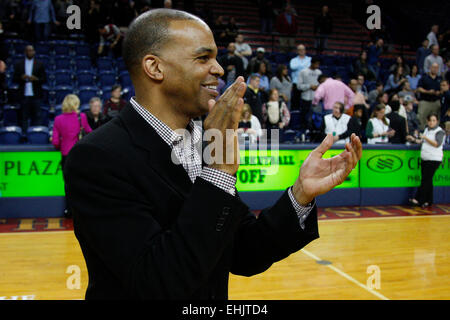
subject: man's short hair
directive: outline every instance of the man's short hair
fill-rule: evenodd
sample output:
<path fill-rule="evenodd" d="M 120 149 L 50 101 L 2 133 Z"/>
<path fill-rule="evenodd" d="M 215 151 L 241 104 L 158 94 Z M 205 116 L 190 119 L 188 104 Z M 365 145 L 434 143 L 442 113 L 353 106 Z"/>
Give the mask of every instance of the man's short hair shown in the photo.
<path fill-rule="evenodd" d="M 102 104 L 102 102 L 100 98 L 98 97 L 92 97 L 89 101 L 89 105 L 91 105 L 95 102 L 99 102 L 101 106 Z"/>
<path fill-rule="evenodd" d="M 122 89 L 122 86 L 120 84 L 116 84 L 112 86 L 111 91 L 112 92 L 119 88 Z"/>
<path fill-rule="evenodd" d="M 335 102 L 335 105 L 336 103 L 339 107 L 340 113 L 343 114 L 345 110 L 345 106 L 344 103 L 343 103 L 339 101 Z"/>
<path fill-rule="evenodd" d="M 320 82 L 326 80 L 327 76 L 323 74 L 321 74 L 318 78 L 318 82 Z"/>
<path fill-rule="evenodd" d="M 153 54 L 157 55 L 169 39 L 169 27 L 171 21 L 194 20 L 203 22 L 201 19 L 189 13 L 183 11 L 163 8 L 148 11 L 135 18 L 130 25 L 123 41 L 122 53 L 125 64 L 131 76 L 134 72 L 137 65 L 138 66 L 145 55 L 149 54 Z"/>
<path fill-rule="evenodd" d="M 250 81 L 255 79 L 257 79 L 255 78 L 260 79 L 260 76 L 258 74 L 254 73 L 250 75 Z"/>

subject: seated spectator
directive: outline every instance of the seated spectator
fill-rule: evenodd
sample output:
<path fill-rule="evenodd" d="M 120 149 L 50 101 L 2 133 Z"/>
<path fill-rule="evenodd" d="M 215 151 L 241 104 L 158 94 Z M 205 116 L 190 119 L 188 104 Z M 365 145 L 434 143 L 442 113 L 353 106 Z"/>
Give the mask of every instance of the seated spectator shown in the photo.
<path fill-rule="evenodd" d="M 365 84 L 365 78 L 363 74 L 358 74 L 357 79 L 357 89 L 356 91 L 363 94 L 364 97 L 367 101 L 368 97 L 368 90 Z"/>
<path fill-rule="evenodd" d="M 428 39 L 424 39 L 422 42 L 422 46 L 416 51 L 416 62 L 418 69 L 419 76 L 420 75 L 424 73 L 424 62 L 426 57 L 431 54 L 431 50 L 429 48 L 429 41 Z"/>
<path fill-rule="evenodd" d="M 214 37 L 216 43 L 218 47 L 221 47 L 226 45 L 227 44 L 226 37 L 227 36 L 226 31 L 226 26 L 224 21 L 223 16 L 219 15 L 214 22 L 214 23 L 211 27 Z"/>
<path fill-rule="evenodd" d="M 406 77 L 410 85 L 411 90 L 412 90 L 415 92 L 417 90 L 417 86 L 419 81 L 421 77 L 421 75 L 419 72 L 417 65 L 413 65 L 411 69 L 411 73 L 408 75 Z"/>
<path fill-rule="evenodd" d="M 382 82 L 380 81 L 379 80 L 376 84 L 376 88 L 369 92 L 368 98 L 368 102 L 370 106 L 377 102 L 377 97 L 384 92 L 384 86 Z"/>
<path fill-rule="evenodd" d="M 107 122 L 106 116 L 102 113 L 102 103 L 99 97 L 92 97 L 89 102 L 90 110 L 86 112 L 87 119 L 89 124 L 93 131 L 99 127 L 103 124 Z"/>
<path fill-rule="evenodd" d="M 124 108 L 127 103 L 121 96 L 121 92 L 122 88 L 120 85 L 115 85 L 112 87 L 111 94 L 111 98 L 107 100 L 104 104 L 103 109 L 103 113 L 106 117 L 107 121 L 111 120 L 113 118 L 118 115 L 120 111 Z"/>
<path fill-rule="evenodd" d="M 277 89 L 281 98 L 283 99 L 289 109 L 290 109 L 290 105 L 292 86 L 292 81 L 288 73 L 289 73 L 288 66 L 281 64 L 278 66 L 276 75 L 271 79 L 270 84 L 270 89 Z"/>
<path fill-rule="evenodd" d="M 229 20 L 229 22 L 225 29 L 226 36 L 225 37 L 225 42 L 227 43 L 235 41 L 236 38 L 238 34 L 239 29 L 237 25 L 236 20 L 233 16 Z"/>
<path fill-rule="evenodd" d="M 226 88 L 232 84 L 239 76 L 243 76 L 244 72 L 242 59 L 235 54 L 236 49 L 235 44 L 232 42 L 228 44 L 227 51 L 228 52 L 217 59 L 219 64 L 221 65 L 224 70 L 223 80 L 224 80 L 226 84 Z"/>
<path fill-rule="evenodd" d="M 399 102 L 400 104 L 398 114 L 406 119 L 407 115 L 406 114 L 406 109 L 405 109 L 401 100 L 398 94 L 394 94 L 390 96 L 389 103 L 384 107 L 386 107 L 385 114 L 386 115 L 390 114 L 392 111 L 392 109 L 390 105 L 394 102 Z"/>
<path fill-rule="evenodd" d="M 252 50 L 249 44 L 248 43 L 244 43 L 244 38 L 242 34 L 238 34 L 235 40 L 235 48 L 236 46 L 235 54 L 242 59 L 243 63 L 243 67 L 245 71 L 246 70 L 249 62 L 248 59 L 252 54 Z"/>
<path fill-rule="evenodd" d="M 260 122 L 256 116 L 252 115 L 252 110 L 249 104 L 244 104 L 240 120 L 237 131 L 239 141 L 247 140 L 251 143 L 256 143 L 262 135 L 262 131 Z"/>
<path fill-rule="evenodd" d="M 344 144 L 349 141 L 348 124 L 351 118 L 350 116 L 344 113 L 345 108 L 344 104 L 340 102 L 336 102 L 333 106 L 332 113 L 324 116 L 324 120 L 321 127 L 324 137 L 328 134 L 332 133 L 335 144 Z"/>
<path fill-rule="evenodd" d="M 406 127 L 406 120 L 404 116 L 399 115 L 400 103 L 399 101 L 391 101 L 390 105 L 392 112 L 386 116 L 390 121 L 390 127 L 396 133 L 388 139 L 390 143 L 399 144 L 404 144 L 406 141 L 406 134 L 407 136 Z"/>
<path fill-rule="evenodd" d="M 432 45 L 430 48 L 432 53 L 425 58 L 424 67 L 424 71 L 425 73 L 429 73 L 431 69 L 432 64 L 436 63 L 438 66 L 438 70 L 437 75 L 439 76 L 443 75 L 444 69 L 444 64 L 443 59 L 439 54 L 439 46 L 437 45 Z"/>
<path fill-rule="evenodd" d="M 260 85 L 259 86 L 260 79 L 257 74 L 252 74 L 249 79 L 250 79 L 248 86 L 244 95 L 244 102 L 248 104 L 251 108 L 253 115 L 257 117 L 260 123 L 263 123 L 262 108 L 263 103 L 267 101 L 267 98 L 265 93 L 259 89 Z"/>
<path fill-rule="evenodd" d="M 250 59 L 246 72 L 248 76 L 249 75 L 258 72 L 259 64 L 262 62 L 266 64 L 267 76 L 270 78 L 272 74 L 272 70 L 271 63 L 264 56 L 265 52 L 265 48 L 259 47 L 256 51 L 256 56 Z"/>
<path fill-rule="evenodd" d="M 384 42 L 382 38 L 381 38 L 377 40 L 375 44 L 371 43 L 368 47 L 367 53 L 368 57 L 367 59 L 368 61 L 368 66 L 370 71 L 375 75 L 375 79 L 378 79 L 379 74 L 380 66 L 379 58 L 383 51 Z"/>
<path fill-rule="evenodd" d="M 355 79 L 351 79 L 349 82 L 348 87 L 352 90 L 354 94 L 353 101 L 353 105 L 360 104 L 361 104 L 365 105 L 366 109 L 369 109 L 370 107 L 366 102 L 366 100 L 364 94 L 360 91 L 358 91 L 359 82 Z M 351 115 L 352 115 L 350 111 L 350 113 L 346 112 Z M 352 107 L 348 108 L 351 109 L 351 108 Z"/>
<path fill-rule="evenodd" d="M 444 122 L 445 115 L 449 113 L 450 105 L 450 97 L 449 82 L 446 80 L 442 80 L 440 84 L 441 91 L 441 95 L 442 93 L 440 104 L 441 102 L 441 112 L 440 117 L 442 126 L 446 125 L 445 124 L 445 120 Z"/>
<path fill-rule="evenodd" d="M 286 128 L 289 124 L 290 120 L 290 113 L 285 103 L 280 99 L 279 94 L 277 89 L 271 89 L 269 92 L 269 101 L 263 104 L 262 107 L 263 121 L 267 130 L 274 129 L 282 129 Z M 268 138 L 270 138 L 269 130 L 268 132 Z"/>
<path fill-rule="evenodd" d="M 269 79 L 267 75 L 266 69 L 266 65 L 264 63 L 260 63 L 258 67 L 258 72 L 255 74 L 259 76 L 260 80 L 259 89 L 261 90 L 268 91 L 269 89 Z M 247 84 L 249 84 L 250 78 L 247 79 Z"/>
<path fill-rule="evenodd" d="M 343 102 L 347 110 L 353 103 L 354 94 L 355 95 L 351 89 L 341 81 L 330 78 L 322 74 L 318 77 L 319 86 L 314 94 L 314 98 L 311 105 L 317 105 L 323 99 L 323 108 L 324 113 L 332 113 L 334 107 L 333 107 L 336 102 Z"/>
<path fill-rule="evenodd" d="M 416 113 L 414 112 L 413 103 L 407 96 L 405 99 L 405 107 L 407 115 L 407 133 L 408 133 L 406 137 L 407 141 L 413 142 L 417 139 L 419 138 L 419 124 L 420 124 Z"/>
<path fill-rule="evenodd" d="M 398 66 L 395 70 L 395 72 L 389 76 L 384 89 L 386 92 L 391 93 L 400 91 L 400 90 L 402 86 L 408 80 L 404 77 L 403 72 L 403 68 L 402 66 Z"/>
<path fill-rule="evenodd" d="M 367 125 L 366 132 L 366 136 L 368 139 L 368 144 L 387 143 L 389 138 L 393 136 L 396 133 L 391 129 L 389 127 L 389 122 L 390 120 L 385 117 L 385 106 L 381 104 L 376 106 Z"/>
<path fill-rule="evenodd" d="M 367 51 L 362 51 L 360 54 L 359 58 L 353 63 L 353 71 L 354 75 L 362 74 L 367 80 L 371 81 L 375 80 L 375 75 L 369 68 L 369 66 L 367 60 Z"/>
<path fill-rule="evenodd" d="M 98 56 L 110 55 L 111 53 L 116 58 L 121 56 L 122 44 L 123 38 L 123 34 L 117 26 L 113 24 L 109 24 L 107 25 L 99 25 L 98 29 L 100 36 L 99 40 L 99 44 L 97 52 Z M 108 45 L 108 47 L 105 46 Z"/>
<path fill-rule="evenodd" d="M 402 89 L 399 93 L 398 91 L 398 95 L 400 99 L 404 99 L 407 95 L 408 96 L 412 99 L 413 103 L 417 104 L 418 102 L 416 98 L 416 96 L 414 92 L 411 88 L 410 86 L 410 82 L 405 82 L 403 85 Z"/>
<path fill-rule="evenodd" d="M 351 136 L 352 133 L 354 133 L 363 141 L 365 137 L 363 136 L 364 130 L 363 121 L 363 117 L 365 110 L 365 105 L 361 104 L 357 104 L 355 105 L 354 106 L 353 115 L 349 121 L 347 126 L 348 128 L 348 136 Z"/>
<path fill-rule="evenodd" d="M 408 64 L 404 62 L 404 60 L 402 56 L 398 56 L 395 63 L 391 65 L 389 69 L 389 73 L 395 73 L 397 68 L 400 66 L 402 66 L 403 70 L 402 68 L 403 74 L 402 72 L 403 77 L 405 77 L 410 74 L 410 68 Z"/>

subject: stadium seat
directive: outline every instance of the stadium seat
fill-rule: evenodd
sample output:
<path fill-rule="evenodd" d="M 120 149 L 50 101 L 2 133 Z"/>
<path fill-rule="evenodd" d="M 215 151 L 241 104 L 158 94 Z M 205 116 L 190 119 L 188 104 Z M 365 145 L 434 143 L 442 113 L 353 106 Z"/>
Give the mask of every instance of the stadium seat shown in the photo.
<path fill-rule="evenodd" d="M 61 104 L 65 97 L 65 96 L 74 92 L 74 88 L 71 86 L 56 86 L 55 89 L 55 104 Z"/>
<path fill-rule="evenodd" d="M 77 56 L 89 56 L 90 54 L 90 49 L 89 45 L 85 44 L 80 44 L 82 45 L 78 45 L 74 47 L 75 55 Z"/>
<path fill-rule="evenodd" d="M 108 71 L 104 70 L 98 73 L 98 77 L 97 78 L 98 82 L 101 87 L 107 86 L 111 86 L 115 84 L 116 84 L 116 73 L 112 71 Z"/>
<path fill-rule="evenodd" d="M 135 91 L 133 86 L 128 86 L 130 87 L 124 87 L 122 91 L 122 98 L 128 101 L 135 95 Z"/>
<path fill-rule="evenodd" d="M 89 103 L 84 103 L 86 104 L 82 104 L 80 107 L 80 111 L 85 113 L 90 110 L 90 106 Z"/>
<path fill-rule="evenodd" d="M 47 126 L 33 126 L 28 128 L 27 133 L 27 137 L 28 143 L 33 144 L 48 144 L 49 142 L 49 130 Z"/>
<path fill-rule="evenodd" d="M 48 55 L 52 54 L 52 49 L 50 44 L 46 42 L 39 42 L 34 45 L 34 50 L 35 48 L 36 55 Z"/>
<path fill-rule="evenodd" d="M 83 104 L 89 103 L 89 100 L 93 97 L 98 96 L 98 91 L 100 90 L 96 87 L 84 86 L 85 87 L 80 87 L 78 92 L 78 96 L 80 100 L 80 104 L 82 105 Z"/>
<path fill-rule="evenodd" d="M 285 143 L 293 143 L 295 141 L 296 135 L 297 134 L 296 131 L 288 129 L 282 132 L 282 142 Z"/>
<path fill-rule="evenodd" d="M 92 69 L 91 59 L 89 57 L 85 56 L 80 56 L 75 59 L 75 66 L 78 72 L 79 71 L 86 70 L 91 71 Z"/>
<path fill-rule="evenodd" d="M 123 71 L 126 71 L 127 69 L 123 59 L 122 58 L 118 58 L 116 61 L 116 63 L 117 69 L 119 73 Z"/>
<path fill-rule="evenodd" d="M 74 81 L 73 76 L 71 70 L 56 70 L 54 76 L 54 82 L 55 86 L 73 86 Z"/>
<path fill-rule="evenodd" d="M 87 70 L 79 70 L 76 75 L 77 83 L 78 87 L 85 86 L 95 86 L 95 83 L 96 75 L 93 71 Z"/>
<path fill-rule="evenodd" d="M 128 72 L 129 71 L 122 71 L 119 75 L 119 81 L 123 88 L 124 87 L 128 87 L 133 86 L 130 76 Z"/>
<path fill-rule="evenodd" d="M 0 128 L 0 145 L 7 145 L 20 144 L 20 140 L 22 135 L 22 130 L 20 127 L 16 126 L 7 126 Z"/>
<path fill-rule="evenodd" d="M 102 70 L 108 71 L 112 71 L 114 70 L 114 66 L 112 58 L 106 57 L 99 57 L 101 58 L 97 59 L 97 67 L 98 71 L 104 71 Z"/>
<path fill-rule="evenodd" d="M 54 61 L 55 68 L 56 70 L 65 69 L 72 69 L 72 60 L 69 56 L 65 55 L 58 55 L 60 56 L 55 56 Z"/>
<path fill-rule="evenodd" d="M 290 130 L 291 129 L 297 130 L 300 129 L 300 111 L 298 110 L 292 110 L 291 112 L 291 116 L 289 126 Z"/>
<path fill-rule="evenodd" d="M 56 45 L 54 48 L 55 55 L 66 55 L 66 56 L 70 55 L 70 46 L 66 44 L 59 44 L 61 45 Z"/>
<path fill-rule="evenodd" d="M 36 60 L 37 60 L 43 63 L 44 66 L 48 65 L 49 63 L 50 65 L 51 60 L 49 56 L 50 55 L 44 54 L 36 54 Z"/>
<path fill-rule="evenodd" d="M 103 102 L 107 100 L 111 97 L 111 94 L 112 86 L 104 86 L 106 87 L 102 87 L 101 90 L 102 91 L 101 98 Z"/>
<path fill-rule="evenodd" d="M 43 106 L 41 106 L 41 124 L 44 126 L 48 126 L 49 122 L 49 115 L 50 107 L 47 105 Z"/>
<path fill-rule="evenodd" d="M 62 114 L 62 104 L 59 104 L 55 106 L 54 111 L 54 117 L 58 116 L 58 115 Z"/>
<path fill-rule="evenodd" d="M 9 105 L 5 105 L 3 108 L 3 125 L 6 126 L 16 126 L 18 123 L 18 115 L 20 108 L 17 106 Z"/>

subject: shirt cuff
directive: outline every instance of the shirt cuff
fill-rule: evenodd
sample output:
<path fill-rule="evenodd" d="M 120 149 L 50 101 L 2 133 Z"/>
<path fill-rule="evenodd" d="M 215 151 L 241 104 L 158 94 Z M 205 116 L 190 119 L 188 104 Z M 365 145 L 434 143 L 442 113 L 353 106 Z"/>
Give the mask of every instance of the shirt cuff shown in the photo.
<path fill-rule="evenodd" d="M 304 222 L 312 210 L 315 204 L 315 199 L 306 206 L 301 206 L 295 198 L 292 192 L 292 188 L 291 186 L 288 190 L 288 194 L 290 199 L 299 219 L 300 226 L 304 231 L 305 227 Z"/>
<path fill-rule="evenodd" d="M 236 177 L 222 171 L 208 167 L 204 167 L 200 176 L 203 179 L 209 182 L 215 186 L 232 195 L 235 196 L 235 191 Z"/>

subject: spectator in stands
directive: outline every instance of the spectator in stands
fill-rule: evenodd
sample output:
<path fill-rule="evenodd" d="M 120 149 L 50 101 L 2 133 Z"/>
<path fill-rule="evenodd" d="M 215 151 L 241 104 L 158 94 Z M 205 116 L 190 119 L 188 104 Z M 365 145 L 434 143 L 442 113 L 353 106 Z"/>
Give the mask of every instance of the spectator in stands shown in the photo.
<path fill-rule="evenodd" d="M 409 96 L 411 100 L 414 104 L 418 104 L 418 99 L 417 101 L 416 96 L 413 90 L 411 90 L 410 83 L 411 82 L 405 82 L 402 87 L 402 89 L 398 94 L 400 101 L 403 99 L 405 99 L 406 96 Z"/>
<path fill-rule="evenodd" d="M 252 50 L 249 44 L 244 42 L 244 38 L 242 34 L 238 34 L 235 40 L 235 48 L 236 46 L 235 54 L 242 59 L 243 63 L 243 69 L 246 70 L 248 66 L 249 60 L 248 62 L 248 58 L 252 56 Z"/>
<path fill-rule="evenodd" d="M 124 108 L 127 103 L 121 96 L 121 92 L 122 88 L 120 85 L 114 85 L 112 88 L 111 93 L 111 97 L 104 104 L 103 109 L 103 113 L 106 117 L 107 122 L 108 121 L 118 115 L 120 111 Z"/>
<path fill-rule="evenodd" d="M 45 41 L 49 38 L 51 31 L 51 23 L 54 23 L 55 25 L 59 25 L 59 23 L 56 19 L 55 11 L 51 0 L 33 0 L 31 8 L 29 14 L 28 20 L 28 24 L 34 23 L 33 28 L 35 32 L 35 41 Z"/>
<path fill-rule="evenodd" d="M 420 135 L 420 139 L 417 139 L 417 142 L 422 144 L 421 147 L 421 184 L 417 191 L 415 196 L 413 199 L 409 199 L 410 204 L 424 208 L 433 204 L 433 178 L 443 159 L 443 144 L 445 136 L 445 132 L 439 125 L 439 120 L 437 114 L 432 113 L 427 116 L 427 126 L 424 132 Z"/>
<path fill-rule="evenodd" d="M 262 62 L 266 64 L 267 75 L 269 76 L 269 79 L 272 75 L 272 67 L 270 61 L 264 57 L 265 51 L 266 50 L 262 47 L 258 47 L 256 51 L 256 56 L 250 59 L 247 69 L 247 75 L 258 72 L 259 64 Z"/>
<path fill-rule="evenodd" d="M 297 22 L 297 17 L 292 8 L 290 4 L 288 4 L 284 7 L 284 11 L 278 15 L 276 23 L 276 29 L 280 34 L 279 38 L 280 50 L 282 52 L 289 53 L 295 46 L 295 38 L 297 34 L 298 25 Z"/>
<path fill-rule="evenodd" d="M 406 141 L 407 130 L 406 127 L 406 118 L 400 115 L 399 116 L 400 102 L 398 101 L 393 101 L 388 105 L 390 105 L 392 112 L 387 115 L 387 117 L 390 121 L 390 127 L 395 132 L 393 136 L 389 137 L 389 142 L 396 144 L 404 144 Z"/>
<path fill-rule="evenodd" d="M 259 89 L 264 91 L 268 91 L 269 89 L 269 79 L 267 75 L 266 69 L 266 65 L 264 63 L 260 63 L 258 67 L 258 72 L 255 74 L 259 76 L 260 80 Z M 250 80 L 250 78 L 247 79 L 247 84 L 249 84 Z"/>
<path fill-rule="evenodd" d="M 371 81 L 375 80 L 375 75 L 369 68 L 367 57 L 367 51 L 362 51 L 358 59 L 354 61 L 353 66 L 353 71 L 354 75 L 362 74 L 367 80 Z"/>
<path fill-rule="evenodd" d="M 287 65 L 280 64 L 278 66 L 276 75 L 271 79 L 270 84 L 270 89 L 277 89 L 280 96 L 286 104 L 290 111 L 291 96 L 292 86 L 292 81 L 288 74 L 289 72 Z"/>
<path fill-rule="evenodd" d="M 322 52 L 328 48 L 327 45 L 328 38 L 333 30 L 333 22 L 332 18 L 329 13 L 329 9 L 326 5 L 322 7 L 321 14 L 315 17 L 314 22 L 314 26 L 315 44 L 316 54 L 322 54 Z"/>
<path fill-rule="evenodd" d="M 354 112 L 354 109 L 356 105 L 363 105 L 364 107 L 361 119 L 362 123 L 362 127 L 366 127 L 369 116 L 370 109 L 370 105 L 366 103 L 366 99 L 364 95 L 361 91 L 358 91 L 359 84 L 358 80 L 352 78 L 349 82 L 348 87 L 353 91 L 354 95 L 352 105 L 347 109 L 346 114 L 353 116 Z"/>
<path fill-rule="evenodd" d="M 437 63 L 433 63 L 430 68 L 429 73 L 423 75 L 419 81 L 418 86 L 418 91 L 420 94 L 420 98 L 418 108 L 418 116 L 420 123 L 420 127 L 422 131 L 425 127 L 426 123 L 426 119 L 430 113 L 440 114 L 440 103 L 439 99 L 441 94 L 440 91 L 440 86 L 441 78 L 438 74 L 439 66 Z"/>
<path fill-rule="evenodd" d="M 273 1 L 269 0 L 262 0 L 259 6 L 259 10 L 261 26 L 261 32 L 263 33 L 267 33 L 271 34 L 273 30 L 273 22 L 275 18 L 275 14 L 274 10 Z"/>
<path fill-rule="evenodd" d="M 225 30 L 226 34 L 225 40 L 226 42 L 227 43 L 235 41 L 239 31 L 236 20 L 234 17 L 230 17 L 228 25 L 227 25 Z"/>
<path fill-rule="evenodd" d="M 404 75 L 403 68 L 401 65 L 396 68 L 394 73 L 389 75 L 388 79 L 385 86 L 384 90 L 389 93 L 394 93 L 400 91 L 403 85 L 407 80 L 405 76 Z"/>
<path fill-rule="evenodd" d="M 333 135 L 334 143 L 337 144 L 344 144 L 349 141 L 348 124 L 351 118 L 350 116 L 344 113 L 344 104 L 340 102 L 335 102 L 332 109 L 332 113 L 325 115 L 322 125 L 321 129 L 323 133 L 323 137 L 330 133 Z"/>
<path fill-rule="evenodd" d="M 365 84 L 365 78 L 363 74 L 358 74 L 357 77 L 357 92 L 358 92 L 362 93 L 365 99 L 367 100 L 368 96 L 368 90 Z"/>
<path fill-rule="evenodd" d="M 102 103 L 101 99 L 97 97 L 92 97 L 89 102 L 90 110 L 86 112 L 87 119 L 90 127 L 94 130 L 101 126 L 103 124 L 107 122 L 107 118 L 106 117 L 102 112 Z"/>
<path fill-rule="evenodd" d="M 435 25 L 432 26 L 430 31 L 427 36 L 428 43 L 428 47 L 431 48 L 431 46 L 435 45 L 439 45 L 438 44 L 437 36 L 439 31 L 439 26 L 435 24 Z"/>
<path fill-rule="evenodd" d="M 403 71 L 402 75 L 405 77 L 410 74 L 410 68 L 408 64 L 404 62 L 404 60 L 402 56 L 398 56 L 395 63 L 391 65 L 389 69 L 389 73 L 395 73 L 398 67 L 398 66 L 402 66 L 403 70 Z"/>
<path fill-rule="evenodd" d="M 394 94 L 392 94 L 389 99 L 389 103 L 386 105 L 384 106 L 386 107 L 385 111 L 385 115 L 387 115 L 391 113 L 392 111 L 391 104 L 396 104 L 397 102 L 401 103 L 399 105 L 399 110 L 398 112 L 400 116 L 404 117 L 405 120 L 407 116 L 406 114 L 406 110 L 404 106 L 403 107 L 403 102 L 402 100 L 397 93 Z"/>
<path fill-rule="evenodd" d="M 311 63 L 311 57 L 306 55 L 306 47 L 302 44 L 297 45 L 297 51 L 298 55 L 290 60 L 291 78 L 292 76 L 293 86 L 292 99 L 291 108 L 295 110 L 300 108 L 301 92 L 299 88 L 299 82 L 298 84 L 299 76 L 300 72 L 305 69 L 310 67 Z"/>
<path fill-rule="evenodd" d="M 354 92 L 346 85 L 342 82 L 328 77 L 322 74 L 318 79 L 319 85 L 317 89 L 314 94 L 314 98 L 311 105 L 317 105 L 323 99 L 323 112 L 328 114 L 333 112 L 333 107 L 336 102 L 340 102 L 344 104 L 346 110 L 353 104 Z"/>
<path fill-rule="evenodd" d="M 410 74 L 406 76 L 407 79 L 410 85 L 410 89 L 414 92 L 416 92 L 418 83 L 421 77 L 421 75 L 419 72 L 418 66 L 417 65 L 413 65 L 411 68 L 411 70 Z"/>
<path fill-rule="evenodd" d="M 239 141 L 247 140 L 251 143 L 256 143 L 262 135 L 262 131 L 260 122 L 256 116 L 252 115 L 252 107 L 248 104 L 244 104 L 242 111 L 241 118 L 237 131 Z"/>
<path fill-rule="evenodd" d="M 227 44 L 226 39 L 226 27 L 225 23 L 223 19 L 223 16 L 219 15 L 214 22 L 214 23 L 211 27 L 211 29 L 213 33 L 215 41 L 218 47 L 221 47 L 226 45 Z"/>
<path fill-rule="evenodd" d="M 442 73 L 443 75 L 444 69 L 444 63 L 442 58 L 439 54 L 439 47 L 438 45 L 434 45 L 430 47 L 431 49 L 431 54 L 426 57 L 425 60 L 424 65 L 424 69 L 425 73 L 429 73 L 430 72 L 430 68 L 433 63 L 437 63 L 438 65 L 438 74 L 440 77 Z"/>
<path fill-rule="evenodd" d="M 440 101 L 441 105 L 441 112 L 440 117 L 442 125 L 446 125 L 444 119 L 450 108 L 450 97 L 449 82 L 446 80 L 442 80 L 440 84 L 441 92 L 441 97 Z"/>
<path fill-rule="evenodd" d="M 98 30 L 100 35 L 98 49 L 97 53 L 99 57 L 100 56 L 111 54 L 116 58 L 121 56 L 121 50 L 123 38 L 123 34 L 117 26 L 113 24 L 103 25 L 99 26 Z M 108 47 L 105 46 L 109 43 Z"/>
<path fill-rule="evenodd" d="M 416 56 L 416 63 L 418 67 L 419 71 L 418 71 L 420 75 L 424 73 L 424 66 L 425 58 L 429 55 L 431 54 L 431 50 L 429 48 L 429 41 L 430 40 L 426 39 L 422 41 L 422 45 L 421 47 L 417 49 Z"/>
<path fill-rule="evenodd" d="M 311 60 L 310 66 L 304 69 L 299 73 L 298 78 L 298 84 L 297 88 L 301 91 L 300 102 L 300 124 L 303 129 L 308 130 L 312 130 L 312 112 L 311 108 L 315 90 L 317 90 L 319 84 L 318 79 L 322 72 L 319 68 L 320 64 L 320 60 L 314 57 Z"/>
<path fill-rule="evenodd" d="M 172 9 L 172 1 L 170 0 L 164 0 L 164 8 L 171 9 Z"/>
<path fill-rule="evenodd" d="M 259 89 L 260 77 L 256 74 L 252 74 L 249 78 L 250 80 L 244 95 L 244 102 L 250 105 L 253 115 L 257 117 L 260 123 L 263 123 L 262 110 L 262 105 L 267 99 L 264 92 Z"/>
<path fill-rule="evenodd" d="M 267 136 L 269 140 L 271 136 L 270 133 L 270 129 L 282 129 L 286 128 L 289 124 L 290 120 L 290 113 L 285 103 L 280 99 L 279 94 L 277 89 L 271 89 L 269 92 L 269 101 L 263 104 L 262 107 L 263 120 L 265 125 L 265 127 L 268 131 Z"/>
<path fill-rule="evenodd" d="M 380 81 L 379 80 L 376 84 L 376 88 L 369 92 L 368 98 L 368 102 L 370 106 L 377 102 L 377 97 L 384 92 L 384 86 L 382 82 Z"/>
<path fill-rule="evenodd" d="M 377 40 L 375 44 L 371 44 L 368 48 L 368 67 L 370 71 L 374 74 L 376 79 L 378 79 L 379 74 L 380 66 L 379 58 L 383 51 L 384 42 L 382 38 L 381 38 Z"/>
<path fill-rule="evenodd" d="M 349 137 L 353 133 L 355 133 L 361 140 L 362 142 L 365 138 L 365 135 L 363 135 L 364 131 L 364 127 L 362 119 L 365 111 L 365 105 L 359 104 L 355 104 L 354 106 L 353 115 L 347 125 L 348 129 L 347 132 Z"/>
<path fill-rule="evenodd" d="M 389 138 L 393 136 L 396 133 L 391 129 L 389 127 L 389 120 L 385 116 L 385 106 L 382 104 L 376 106 L 369 121 L 367 125 L 366 132 L 366 136 L 368 139 L 368 144 L 387 143 Z"/>
<path fill-rule="evenodd" d="M 371 109 L 373 113 L 373 111 L 377 105 L 381 105 L 380 104 L 386 107 L 388 105 L 389 99 L 389 95 L 385 92 L 381 92 L 377 97 L 376 101 L 374 105 L 371 105 Z"/>
<path fill-rule="evenodd" d="M 406 139 L 410 142 L 411 142 L 415 143 L 415 139 L 419 138 L 419 130 L 420 124 L 417 115 L 414 111 L 413 104 L 412 100 L 407 96 L 404 102 L 407 115 L 407 131 L 408 133 Z"/>
<path fill-rule="evenodd" d="M 98 40 L 97 35 L 97 27 L 102 18 L 101 19 L 100 7 L 100 3 L 94 0 L 90 0 L 90 3 L 86 16 L 83 16 L 84 22 L 84 26 L 83 30 L 85 35 L 86 41 L 89 43 L 93 43 Z"/>
<path fill-rule="evenodd" d="M 224 80 L 226 84 L 226 88 L 232 84 L 239 76 L 243 76 L 244 74 L 243 62 L 241 58 L 235 54 L 236 49 L 235 44 L 232 42 L 227 45 L 227 53 L 224 55 L 218 58 L 218 61 L 224 70 L 223 80 Z"/>
<path fill-rule="evenodd" d="M 4 93 L 7 87 L 6 84 L 6 65 L 4 61 L 2 60 L 0 60 L 0 105 L 4 105 L 3 104 L 5 101 L 5 97 Z"/>
<path fill-rule="evenodd" d="M 78 109 L 80 104 L 79 98 L 73 94 L 69 94 L 64 99 L 62 105 L 62 114 L 55 117 L 52 136 L 51 140 L 56 149 L 60 150 L 62 158 L 61 163 L 62 169 L 64 169 L 66 159 L 69 152 L 79 139 L 79 136 L 82 129 L 83 128 L 86 134 L 92 131 L 92 130 L 88 123 L 86 115 L 83 113 L 79 113 Z M 66 200 L 66 208 L 63 213 L 67 217 L 72 216 L 68 209 L 69 207 Z"/>
<path fill-rule="evenodd" d="M 13 82 L 19 84 L 19 88 L 18 91 L 20 96 L 22 127 L 23 132 L 26 132 L 28 125 L 28 121 L 31 117 L 31 125 L 33 126 L 40 125 L 41 115 L 40 111 L 42 100 L 42 86 L 46 81 L 46 72 L 43 63 L 35 59 L 35 51 L 33 46 L 29 45 L 25 49 L 25 58 L 14 66 Z"/>

